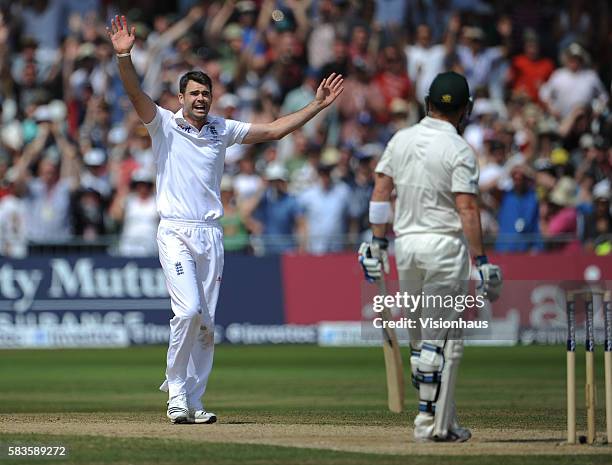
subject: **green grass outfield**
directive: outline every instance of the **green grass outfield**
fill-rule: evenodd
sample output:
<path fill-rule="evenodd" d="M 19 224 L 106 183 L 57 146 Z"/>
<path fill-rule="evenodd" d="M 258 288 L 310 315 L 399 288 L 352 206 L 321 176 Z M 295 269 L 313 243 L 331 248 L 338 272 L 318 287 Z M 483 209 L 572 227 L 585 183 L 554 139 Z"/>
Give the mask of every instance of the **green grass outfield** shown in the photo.
<path fill-rule="evenodd" d="M 53 436 L 24 431 L 7 433 L 7 418 L 45 418 L 49 421 L 62 418 L 97 419 L 131 416 L 134 420 L 162 424 L 165 412 L 165 396 L 156 389 L 163 379 L 165 351 L 163 347 L 110 350 L 0 351 L 0 464 L 17 463 L 141 464 L 150 463 L 178 464 L 193 463 L 230 464 L 366 464 L 387 463 L 434 464 L 543 463 L 565 464 L 612 463 L 612 447 L 600 446 L 590 455 L 572 456 L 574 449 L 569 448 L 566 455 L 509 456 L 438 456 L 433 448 L 431 456 L 380 455 L 310 448 L 216 442 L 199 442 L 192 439 L 122 438 L 68 434 Z M 321 348 L 310 346 L 222 346 L 217 346 L 215 363 L 206 398 L 206 406 L 218 414 L 221 424 L 248 425 L 325 425 L 406 427 L 406 443 L 408 439 L 408 427 L 416 409 L 416 400 L 411 387 L 407 387 L 408 411 L 398 416 L 386 410 L 383 357 L 381 348 Z M 556 431 L 561 438 L 565 427 L 565 353 L 562 347 L 529 346 L 508 348 L 466 348 L 458 385 L 457 402 L 462 423 L 475 429 Z M 65 444 L 69 450 L 68 459 L 7 458 L 7 445 Z M 598 431 L 604 430 L 603 403 L 603 357 L 597 352 L 598 405 Z M 584 357 L 579 351 L 578 380 L 579 431 L 583 420 Z M 185 425 L 172 428 L 201 428 L 202 434 L 217 425 Z"/>

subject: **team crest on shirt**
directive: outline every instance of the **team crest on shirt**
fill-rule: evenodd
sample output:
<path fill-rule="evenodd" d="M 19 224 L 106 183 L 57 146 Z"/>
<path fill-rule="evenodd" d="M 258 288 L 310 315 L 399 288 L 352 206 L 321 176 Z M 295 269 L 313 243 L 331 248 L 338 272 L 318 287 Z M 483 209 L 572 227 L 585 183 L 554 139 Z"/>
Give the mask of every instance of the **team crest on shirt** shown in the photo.
<path fill-rule="evenodd" d="M 214 125 L 210 124 L 208 125 L 207 126 L 207 131 L 209 134 L 211 139 L 214 143 L 218 143 L 221 142 L 217 129 Z"/>
<path fill-rule="evenodd" d="M 179 276 L 184 274 L 184 272 L 183 267 L 181 262 L 176 262 L 175 264 L 176 274 Z"/>

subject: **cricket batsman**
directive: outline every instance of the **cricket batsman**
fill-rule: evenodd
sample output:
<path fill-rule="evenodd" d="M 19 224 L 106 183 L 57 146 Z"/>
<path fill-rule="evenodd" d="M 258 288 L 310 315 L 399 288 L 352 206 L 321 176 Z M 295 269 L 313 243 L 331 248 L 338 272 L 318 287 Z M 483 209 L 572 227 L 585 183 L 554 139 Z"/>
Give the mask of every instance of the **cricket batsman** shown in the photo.
<path fill-rule="evenodd" d="M 334 73 L 322 81 L 312 102 L 300 110 L 265 124 L 251 124 L 209 115 L 213 97 L 211 77 L 200 71 L 190 71 L 180 78 L 178 98 L 183 108 L 174 113 L 158 106 L 142 91 L 130 55 L 135 39 L 135 27 L 130 28 L 125 17 L 116 16 L 107 31 L 116 53 L 120 76 L 125 90 L 136 112 L 148 129 L 157 166 L 156 185 L 156 199 L 160 222 L 157 238 L 161 265 L 163 269 L 174 315 L 170 322 L 169 348 L 167 354 L 166 378 L 160 389 L 169 393 L 167 416 L 172 423 L 215 423 L 217 416 L 205 410 L 202 400 L 213 364 L 215 310 L 220 287 L 224 261 L 223 234 L 218 220 L 223 214 L 220 191 L 226 148 L 234 144 L 252 144 L 279 139 L 302 126 L 334 101 L 343 92 L 343 77 Z"/>
<path fill-rule="evenodd" d="M 376 169 L 375 185 L 369 208 L 369 217 L 373 234 L 372 242 L 361 244 L 359 258 L 368 281 L 380 279 L 387 259 L 386 223 L 393 221 L 397 267 L 401 291 L 416 295 L 458 295 L 467 293 L 470 274 L 470 254 L 478 268 L 481 279 L 481 292 L 491 301 L 500 295 L 502 278 L 499 267 L 489 263 L 483 247 L 479 208 L 477 203 L 479 170 L 476 155 L 460 134 L 471 110 L 471 100 L 467 80 L 455 71 L 438 74 L 432 83 L 425 101 L 427 116 L 414 126 L 398 131 L 389 142 Z M 465 442 L 471 437 L 471 431 L 458 425 L 455 412 L 454 395 L 459 363 L 463 353 L 462 333 L 456 329 L 433 329 L 417 324 L 414 329 L 409 329 L 413 383 L 418 390 L 419 410 L 414 423 L 414 438 L 420 442 Z M 418 321 L 420 316 L 449 319 L 458 318 L 459 313 L 452 310 L 420 307 L 408 316 Z M 390 201 L 394 187 L 397 195 L 394 214 Z"/>

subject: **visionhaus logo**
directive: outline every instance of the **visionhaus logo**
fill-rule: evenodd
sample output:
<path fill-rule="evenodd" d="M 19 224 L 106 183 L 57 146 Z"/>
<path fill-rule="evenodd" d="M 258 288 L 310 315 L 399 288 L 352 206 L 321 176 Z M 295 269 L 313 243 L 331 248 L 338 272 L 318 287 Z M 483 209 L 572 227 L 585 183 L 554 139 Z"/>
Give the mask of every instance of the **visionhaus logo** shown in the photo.
<path fill-rule="evenodd" d="M 479 310 L 485 307 L 485 298 L 481 295 L 465 295 L 461 294 L 445 295 L 434 295 L 422 293 L 413 295 L 406 292 L 397 292 L 391 295 L 375 295 L 372 300 L 372 310 L 380 315 L 372 320 L 372 325 L 378 329 L 386 328 L 409 329 L 488 329 L 490 323 L 485 320 L 467 320 L 458 315 L 469 309 Z M 396 320 L 385 318 L 384 311 L 393 308 L 404 310 L 410 315 Z"/>

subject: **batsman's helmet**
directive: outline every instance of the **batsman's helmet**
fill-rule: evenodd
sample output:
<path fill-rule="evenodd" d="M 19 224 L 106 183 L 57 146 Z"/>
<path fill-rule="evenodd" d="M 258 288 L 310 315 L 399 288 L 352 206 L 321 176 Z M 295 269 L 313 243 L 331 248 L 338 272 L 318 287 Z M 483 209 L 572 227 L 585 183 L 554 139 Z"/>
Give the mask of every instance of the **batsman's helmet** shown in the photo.
<path fill-rule="evenodd" d="M 430 103 L 435 107 L 441 110 L 448 111 L 455 111 L 467 105 L 469 113 L 472 100 L 470 96 L 469 87 L 466 78 L 462 75 L 452 71 L 438 74 L 435 78 L 430 86 L 428 94 L 425 102 L 426 106 Z"/>

